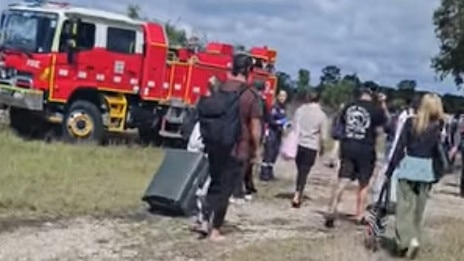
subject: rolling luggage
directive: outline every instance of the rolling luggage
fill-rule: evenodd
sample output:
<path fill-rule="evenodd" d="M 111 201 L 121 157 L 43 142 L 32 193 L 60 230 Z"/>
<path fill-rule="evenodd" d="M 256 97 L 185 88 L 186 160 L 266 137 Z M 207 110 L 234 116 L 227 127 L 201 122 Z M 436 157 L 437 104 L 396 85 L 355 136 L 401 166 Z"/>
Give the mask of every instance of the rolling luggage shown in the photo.
<path fill-rule="evenodd" d="M 203 186 L 207 181 L 209 177 L 209 167 L 208 160 L 205 154 L 200 152 L 193 152 L 180 149 L 166 149 L 164 159 L 159 169 L 155 174 L 146 191 L 142 199 L 143 201 L 147 202 L 152 210 L 158 212 L 165 212 L 172 214 L 190 216 L 196 214 L 197 210 L 197 190 Z"/>

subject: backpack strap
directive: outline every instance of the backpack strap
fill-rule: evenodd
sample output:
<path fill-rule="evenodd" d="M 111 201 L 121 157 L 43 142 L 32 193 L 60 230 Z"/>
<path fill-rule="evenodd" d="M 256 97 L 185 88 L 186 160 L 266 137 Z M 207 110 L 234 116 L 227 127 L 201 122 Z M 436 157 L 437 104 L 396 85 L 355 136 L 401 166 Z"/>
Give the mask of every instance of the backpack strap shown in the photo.
<path fill-rule="evenodd" d="M 255 96 L 256 98 L 257 96 L 257 95 L 253 90 L 244 83 L 243 83 L 239 86 L 238 95 L 239 97 L 243 94 L 248 90 L 250 90 Z"/>

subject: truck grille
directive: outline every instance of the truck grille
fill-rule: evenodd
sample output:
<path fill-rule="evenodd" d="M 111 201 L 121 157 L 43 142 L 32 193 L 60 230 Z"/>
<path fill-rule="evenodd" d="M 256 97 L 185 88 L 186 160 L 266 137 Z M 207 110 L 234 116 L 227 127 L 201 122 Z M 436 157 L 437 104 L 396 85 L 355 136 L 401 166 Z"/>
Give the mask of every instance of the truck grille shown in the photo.
<path fill-rule="evenodd" d="M 33 76 L 33 74 L 29 72 L 25 71 L 16 71 L 15 69 L 11 68 L 0 68 L 0 83 L 10 85 L 17 85 L 17 87 L 28 88 L 32 88 Z"/>

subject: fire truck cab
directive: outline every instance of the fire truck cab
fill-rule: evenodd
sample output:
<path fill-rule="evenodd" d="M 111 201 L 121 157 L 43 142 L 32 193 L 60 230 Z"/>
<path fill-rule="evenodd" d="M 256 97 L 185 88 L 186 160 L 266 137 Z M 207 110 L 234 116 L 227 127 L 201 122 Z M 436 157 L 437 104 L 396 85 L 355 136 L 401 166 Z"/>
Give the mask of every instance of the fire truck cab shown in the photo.
<path fill-rule="evenodd" d="M 180 138 L 179 127 L 188 108 L 194 106 L 199 97 L 208 92 L 208 82 L 213 78 L 224 81 L 234 52 L 232 45 L 220 43 L 209 43 L 204 51 L 198 51 L 188 48 L 170 48 L 164 26 L 158 23 L 135 20 L 121 14 L 74 6 L 64 3 L 36 1 L 10 5 L 2 13 L 0 23 L 0 103 L 10 107 L 11 126 L 18 131 L 29 129 L 37 123 L 31 119 L 41 119 L 48 123 L 61 124 L 63 136 L 69 140 L 81 140 L 102 141 L 106 132 L 124 132 L 129 129 L 138 129 L 140 136 L 154 138 Z M 268 103 L 272 102 L 276 83 L 273 71 L 276 52 L 265 47 L 255 47 L 250 53 L 263 68 L 256 69 L 251 78 L 265 82 L 264 94 Z"/>

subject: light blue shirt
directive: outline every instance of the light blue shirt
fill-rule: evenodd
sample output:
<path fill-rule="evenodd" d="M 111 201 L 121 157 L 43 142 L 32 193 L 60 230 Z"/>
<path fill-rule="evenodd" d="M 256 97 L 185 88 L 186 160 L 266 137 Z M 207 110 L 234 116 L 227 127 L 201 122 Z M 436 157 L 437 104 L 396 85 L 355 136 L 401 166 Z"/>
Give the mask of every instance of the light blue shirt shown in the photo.
<path fill-rule="evenodd" d="M 435 182 L 435 175 L 433 169 L 433 163 L 432 159 L 428 158 L 422 158 L 414 157 L 406 155 L 401 161 L 396 169 L 394 173 L 398 179 L 401 179 L 418 182 Z"/>

